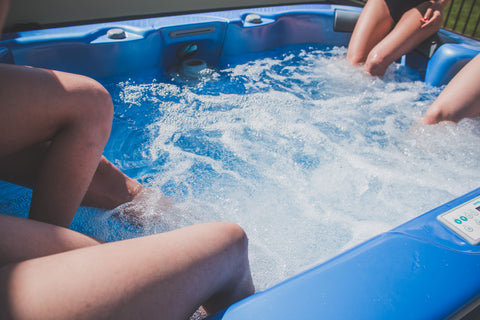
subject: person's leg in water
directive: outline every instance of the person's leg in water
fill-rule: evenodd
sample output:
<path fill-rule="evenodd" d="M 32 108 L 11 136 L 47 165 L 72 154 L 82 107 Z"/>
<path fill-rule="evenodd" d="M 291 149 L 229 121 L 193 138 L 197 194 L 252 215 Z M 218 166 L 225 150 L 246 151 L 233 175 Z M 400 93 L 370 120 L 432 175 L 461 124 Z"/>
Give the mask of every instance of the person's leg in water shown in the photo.
<path fill-rule="evenodd" d="M 384 74 L 389 65 L 414 49 L 429 37 L 436 33 L 440 29 L 442 21 L 441 16 L 433 22 L 424 27 L 424 23 L 422 20 L 428 10 L 433 5 L 429 2 L 424 2 L 418 6 L 405 12 L 402 16 L 400 20 L 389 34 L 372 49 L 369 54 L 365 63 L 365 70 L 372 75 L 376 76 L 380 76 Z M 440 12 L 440 9 L 436 10 L 436 12 Z"/>
<path fill-rule="evenodd" d="M 443 121 L 448 121 L 457 122 L 464 118 L 475 118 L 480 116 L 480 84 L 478 80 L 480 73 L 480 55 L 478 55 L 464 66 L 452 80 L 448 84 L 443 90 L 439 96 L 428 109 L 425 114 L 422 123 L 431 125 Z"/>
<path fill-rule="evenodd" d="M 364 7 L 356 24 L 349 43 L 347 53 L 347 58 L 351 64 L 356 65 L 364 64 L 371 50 L 391 31 L 395 24 L 394 20 L 391 16 L 385 0 L 368 0 Z"/>
<path fill-rule="evenodd" d="M 108 160 L 102 156 L 86 194 L 82 201 L 81 205 L 86 206 L 110 210 L 115 208 L 120 205 L 131 201 L 144 189 L 139 182 L 127 176 Z M 47 153 L 50 143 L 41 143 L 31 147 L 10 155 L 0 158 L 0 180 L 23 186 L 32 189 L 34 185 L 34 180 L 41 166 L 43 160 Z"/>
<path fill-rule="evenodd" d="M 85 195 L 100 162 L 103 150 L 110 134 L 113 112 L 113 106 L 108 92 L 98 83 L 90 78 L 66 73 L 20 66 L 0 64 L 0 113 L 0 158 L 4 158 L 41 143 L 49 142 L 49 145 L 35 175 L 33 182 L 33 192 L 30 213 L 31 218 L 62 226 L 68 226 Z"/>
<path fill-rule="evenodd" d="M 352 64 L 356 65 L 364 63 L 366 71 L 372 75 L 377 76 L 383 75 L 390 64 L 414 49 L 429 37 L 439 30 L 441 26 L 443 10 L 448 1 L 424 2 L 414 8 L 407 10 L 396 24 L 395 23 L 384 0 L 369 0 L 363 10 L 356 27 L 352 35 L 347 54 L 347 58 Z"/>
<path fill-rule="evenodd" d="M 111 209 L 134 198 L 142 188 L 138 182 L 126 176 L 104 157 L 99 158 L 110 132 L 113 111 L 111 99 L 105 89 L 92 79 L 67 73 L 0 64 L 0 123 L 2 127 L 0 142 L 0 179 L 35 189 L 32 201 L 31 216 L 33 218 L 63 225 L 69 224 L 80 201 L 84 205 Z M 9 4 L 9 0 L 0 0 L 0 33 L 7 15 Z"/>
<path fill-rule="evenodd" d="M 35 238 L 43 239 L 43 246 L 37 244 L 31 259 L 0 267 L 0 309 L 9 317 L 19 319 L 39 318 L 64 319 L 76 318 L 87 319 L 109 318 L 114 319 L 187 319 L 201 304 L 208 313 L 214 313 L 253 293 L 254 289 L 248 263 L 247 237 L 240 227 L 231 223 L 210 223 L 197 225 L 161 234 L 110 243 L 96 245 L 94 240 L 78 233 L 69 238 L 73 231 L 39 222 L 14 217 L 0 218 L 0 225 L 17 229 L 17 237 L 29 238 L 24 234 L 32 228 Z M 0 241 L 0 253 L 15 249 L 15 245 L 11 248 L 4 249 L 5 244 Z M 71 250 L 76 246 L 86 245 L 86 248 Z M 64 242 L 66 251 L 61 249 Z M 51 245 L 57 247 L 52 251 Z M 52 254 L 56 250 L 61 253 Z"/>

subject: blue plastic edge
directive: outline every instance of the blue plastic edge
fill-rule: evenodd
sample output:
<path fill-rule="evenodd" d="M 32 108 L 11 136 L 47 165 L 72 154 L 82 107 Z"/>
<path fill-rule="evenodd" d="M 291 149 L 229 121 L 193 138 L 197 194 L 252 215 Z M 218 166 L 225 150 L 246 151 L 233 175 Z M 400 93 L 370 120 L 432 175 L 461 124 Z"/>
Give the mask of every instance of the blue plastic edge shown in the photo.
<path fill-rule="evenodd" d="M 480 292 L 480 248 L 468 244 L 439 223 L 436 218 L 440 214 L 449 210 L 480 195 L 479 188 L 432 210 L 400 226 L 367 241 L 322 264 L 308 270 L 277 285 L 237 303 L 208 319 L 210 320 L 267 319 L 370 319 L 444 319 L 450 317 L 479 296 Z"/>
<path fill-rule="evenodd" d="M 480 42 L 471 40 L 464 37 L 461 37 L 450 32 L 442 31 L 446 35 L 448 33 L 450 37 L 454 37 L 463 42 L 451 43 L 446 43 L 440 46 L 435 52 L 428 63 L 425 75 L 425 83 L 435 86 L 439 86 L 446 85 L 457 73 L 460 69 L 478 54 L 480 53 Z"/>
<path fill-rule="evenodd" d="M 9 50 L 14 63 L 58 70 L 82 74 L 96 78 L 134 73 L 154 69 L 164 70 L 182 64 L 175 55 L 181 46 L 190 43 L 196 43 L 199 49 L 194 56 L 206 61 L 211 65 L 215 65 L 222 59 L 241 54 L 269 50 L 280 46 L 303 43 L 314 43 L 347 46 L 350 34 L 333 32 L 333 17 L 336 9 L 359 11 L 359 8 L 336 5 L 320 4 L 311 5 L 294 5 L 262 8 L 244 9 L 116 22 L 30 31 L 4 35 L 0 45 Z M 171 37 L 171 31 L 201 29 L 209 26 L 211 31 L 178 37 Z M 111 28 L 122 28 L 128 36 L 124 39 L 109 39 L 106 35 Z M 258 13 L 264 21 L 257 26 L 245 21 L 245 16 L 251 13 Z M 298 32 L 298 24 L 303 26 L 302 32 Z"/>

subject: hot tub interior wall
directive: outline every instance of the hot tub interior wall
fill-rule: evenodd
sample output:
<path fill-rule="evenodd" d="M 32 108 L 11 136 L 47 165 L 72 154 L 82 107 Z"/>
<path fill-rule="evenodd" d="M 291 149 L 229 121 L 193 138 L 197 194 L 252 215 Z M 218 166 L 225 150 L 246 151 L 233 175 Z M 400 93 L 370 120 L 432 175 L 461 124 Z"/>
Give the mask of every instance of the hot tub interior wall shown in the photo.
<path fill-rule="evenodd" d="M 191 57 L 203 59 L 212 67 L 227 61 L 229 57 L 248 53 L 264 51 L 282 46 L 303 43 L 327 44 L 334 46 L 347 46 L 350 35 L 348 32 L 335 32 L 333 28 L 336 7 L 328 5 L 326 9 L 319 9 L 302 12 L 269 14 L 268 8 L 251 12 L 262 16 L 262 22 L 256 25 L 245 21 L 248 12 L 239 10 L 205 15 L 200 14 L 163 18 L 130 21 L 119 23 L 99 24 L 23 32 L 20 36 L 6 41 L 10 54 L 4 55 L 4 61 L 83 74 L 96 78 L 115 75 L 126 75 L 153 69 L 166 69 L 179 65 L 184 58 L 177 56 L 180 49 L 187 45 L 195 45 L 198 49 Z M 113 28 L 122 28 L 127 36 L 123 39 L 111 39 L 107 37 L 107 31 Z"/>

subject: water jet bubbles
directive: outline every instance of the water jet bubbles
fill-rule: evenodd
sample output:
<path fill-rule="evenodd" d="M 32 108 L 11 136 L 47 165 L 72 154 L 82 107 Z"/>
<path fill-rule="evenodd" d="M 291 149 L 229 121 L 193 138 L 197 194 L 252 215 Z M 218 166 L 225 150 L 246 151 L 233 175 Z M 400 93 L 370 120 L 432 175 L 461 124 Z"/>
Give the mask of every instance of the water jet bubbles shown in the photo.
<path fill-rule="evenodd" d="M 275 52 L 217 70 L 218 77 L 198 86 L 177 82 L 162 84 L 153 91 L 142 87 L 132 88 L 131 101 L 159 99 L 156 109 L 145 125 L 150 131 L 150 156 L 169 154 L 153 171 L 158 172 L 152 182 L 176 201 L 188 218 L 171 221 L 173 226 L 220 219 L 239 223 L 250 237 L 252 270 L 258 288 L 263 289 L 315 263 L 328 258 L 378 233 L 389 229 L 437 205 L 474 187 L 480 174 L 470 166 L 478 166 L 479 152 L 473 147 L 478 141 L 480 132 L 468 123 L 452 127 L 426 127 L 417 125 L 423 113 L 439 92 L 417 81 L 416 75 L 394 64 L 385 78 L 370 77 L 359 69 L 349 65 L 345 58 L 346 48 L 322 48 L 311 46 Z M 144 97 L 138 97 L 135 90 L 141 91 Z"/>
<path fill-rule="evenodd" d="M 422 115 L 441 90 L 419 82 L 417 77 L 403 66 L 393 65 L 385 78 L 372 77 L 347 62 L 346 49 L 309 45 L 291 47 L 238 60 L 225 68 L 214 70 L 215 76 L 189 80 L 173 75 L 173 80 L 159 80 L 150 83 L 134 78 L 107 86 L 112 93 L 116 111 L 111 139 L 105 151 L 112 161 L 141 181 L 148 181 L 148 186 L 160 190 L 174 202 L 172 210 L 162 210 L 159 221 L 154 220 L 155 198 L 139 205 L 148 224 L 140 228 L 117 219 L 112 215 L 94 217 L 96 213 L 80 216 L 101 228 L 87 231 L 104 236 L 114 229 L 120 236 L 160 232 L 190 224 L 209 221 L 233 221 L 243 227 L 249 236 L 251 266 L 257 288 L 262 290 L 316 263 L 323 261 L 354 245 L 475 188 L 480 180 L 480 131 L 477 120 L 465 120 L 457 125 L 443 124 L 432 126 L 419 125 Z M 16 201 L 9 200 L 1 203 L 7 207 Z"/>

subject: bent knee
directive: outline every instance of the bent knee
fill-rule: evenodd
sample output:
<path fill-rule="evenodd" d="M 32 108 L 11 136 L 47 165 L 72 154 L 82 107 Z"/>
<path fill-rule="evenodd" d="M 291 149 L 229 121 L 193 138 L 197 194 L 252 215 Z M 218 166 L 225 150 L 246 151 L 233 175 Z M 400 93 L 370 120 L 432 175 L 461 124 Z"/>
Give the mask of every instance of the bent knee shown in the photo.
<path fill-rule="evenodd" d="M 441 121 L 441 113 L 438 108 L 434 105 L 431 105 L 425 113 L 423 118 L 422 120 L 422 124 L 431 125 L 433 125 Z"/>
<path fill-rule="evenodd" d="M 221 222 L 222 226 L 221 227 L 224 232 L 229 235 L 229 239 L 230 238 L 236 243 L 243 244 L 241 245 L 246 245 L 248 242 L 248 238 L 246 233 L 242 227 L 241 227 L 237 224 L 229 222 Z"/>
<path fill-rule="evenodd" d="M 445 104 L 442 102 L 435 101 L 429 108 L 426 112 L 422 120 L 422 124 L 433 125 L 443 121 L 449 121 L 457 123 L 465 117 L 469 117 L 462 113 L 463 110 L 458 110 L 453 108 L 449 108 L 449 105 Z"/>
<path fill-rule="evenodd" d="M 113 118 L 113 103 L 110 95 L 108 91 L 99 83 L 93 79 L 86 78 L 85 82 L 87 81 L 85 94 L 86 96 L 85 107 L 92 109 L 86 111 L 92 111 L 95 115 L 100 121 L 106 121 L 111 122 Z"/>
<path fill-rule="evenodd" d="M 365 70 L 370 74 L 373 76 L 382 76 L 385 72 L 391 62 L 383 55 L 377 51 L 372 51 L 369 55 L 366 61 L 365 66 Z"/>
<path fill-rule="evenodd" d="M 216 222 L 215 225 L 216 230 L 214 231 L 219 235 L 221 235 L 223 240 L 226 244 L 231 250 L 235 251 L 235 255 L 240 256 L 243 254 L 246 255 L 248 250 L 248 238 L 246 232 L 237 224 L 229 222 Z"/>
<path fill-rule="evenodd" d="M 85 132 L 89 135 L 102 138 L 106 142 L 109 136 L 113 119 L 113 103 L 109 92 L 99 83 L 93 79 L 81 76 L 78 80 L 78 84 L 73 94 L 69 97 L 75 114 L 76 123 L 83 128 Z"/>
<path fill-rule="evenodd" d="M 352 65 L 356 66 L 364 63 L 366 59 L 366 57 L 357 53 L 351 51 L 347 51 L 347 59 Z"/>

